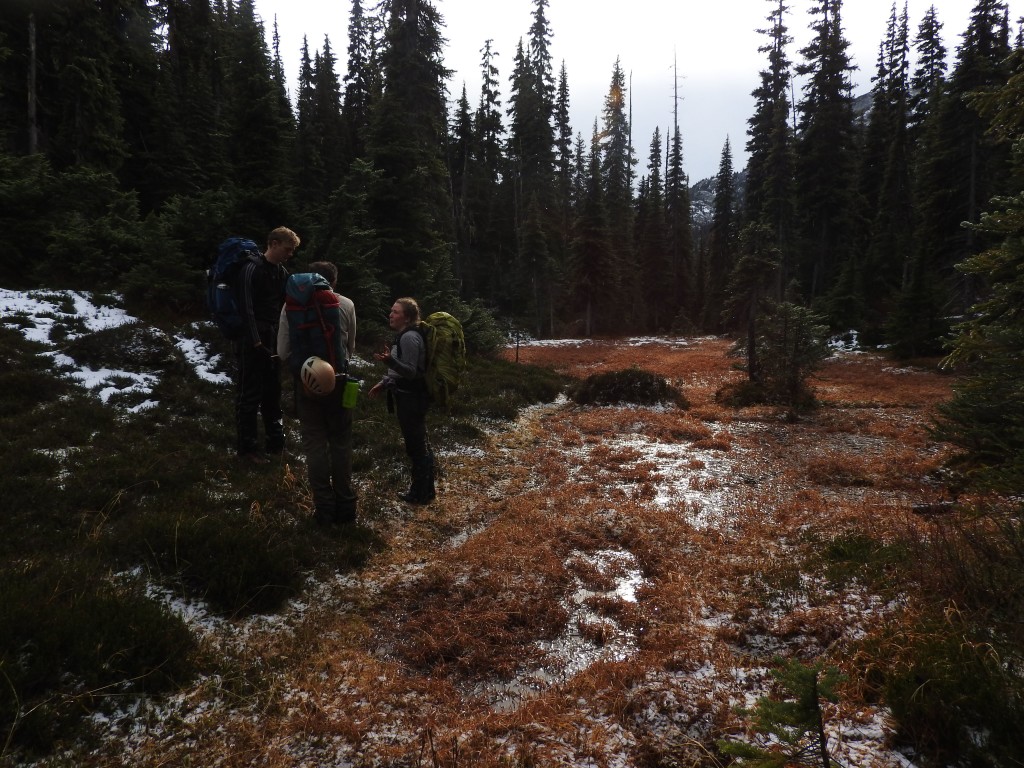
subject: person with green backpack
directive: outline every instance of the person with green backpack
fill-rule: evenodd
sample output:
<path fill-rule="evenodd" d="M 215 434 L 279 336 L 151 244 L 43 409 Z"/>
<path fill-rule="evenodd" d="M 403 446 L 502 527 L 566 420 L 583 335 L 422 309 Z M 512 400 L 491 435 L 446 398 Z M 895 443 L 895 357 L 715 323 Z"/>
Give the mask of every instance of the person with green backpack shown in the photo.
<path fill-rule="evenodd" d="M 434 477 L 434 455 L 427 436 L 426 417 L 430 402 L 425 376 L 427 368 L 427 345 L 420 328 L 420 307 L 414 298 L 405 297 L 395 300 L 388 318 L 389 327 L 397 334 L 392 346 L 374 354 L 375 358 L 388 367 L 382 379 L 369 390 L 368 395 L 374 399 L 386 392 L 390 412 L 394 406 L 407 453 L 412 463 L 412 480 L 409 490 L 398 495 L 402 501 L 413 504 L 428 504 L 436 497 Z"/>

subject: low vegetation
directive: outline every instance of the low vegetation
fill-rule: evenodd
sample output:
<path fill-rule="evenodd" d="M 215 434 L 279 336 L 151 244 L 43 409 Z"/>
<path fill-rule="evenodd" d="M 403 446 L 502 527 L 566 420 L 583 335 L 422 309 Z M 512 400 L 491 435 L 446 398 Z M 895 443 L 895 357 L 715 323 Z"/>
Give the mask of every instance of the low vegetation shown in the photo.
<path fill-rule="evenodd" d="M 809 765 L 1012 765 L 1022 718 L 1020 509 L 1011 501 L 951 494 L 945 469 L 950 450 L 926 429 L 955 380 L 929 365 L 897 366 L 880 354 L 848 354 L 826 360 L 808 381 L 818 406 L 793 422 L 779 404 L 726 405 L 715 393 L 745 377 L 732 366 L 725 339 L 521 348 L 518 361 L 477 358 L 449 415 L 433 414 L 429 429 L 440 458 L 439 500 L 415 509 L 392 500 L 407 475 L 396 424 L 381 400 L 358 403 L 356 431 L 360 523 L 327 533 L 313 524 L 300 458 L 290 454 L 267 469 L 239 465 L 231 455 L 231 389 L 201 380 L 170 351 L 150 408 L 133 413 L 101 402 L 52 370 L 20 333 L 0 327 L 4 349 L 0 497 L 4 500 L 0 618 L 2 765 L 310 764 L 477 766 L 576 764 L 615 761 L 637 767 L 767 765 L 798 755 Z M 555 404 L 560 393 L 575 394 L 572 408 Z M 885 738 L 869 737 L 890 714 Z"/>

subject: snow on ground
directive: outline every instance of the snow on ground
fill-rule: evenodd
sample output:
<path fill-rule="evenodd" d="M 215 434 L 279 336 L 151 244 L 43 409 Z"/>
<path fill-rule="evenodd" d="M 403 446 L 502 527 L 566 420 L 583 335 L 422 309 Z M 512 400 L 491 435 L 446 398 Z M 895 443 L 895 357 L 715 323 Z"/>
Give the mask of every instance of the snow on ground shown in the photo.
<path fill-rule="evenodd" d="M 0 288 L 0 315 L 3 325 L 21 332 L 27 340 L 43 345 L 46 349 L 40 354 L 50 357 L 61 374 L 93 393 L 104 403 L 112 402 L 112 396 L 122 394 L 147 395 L 152 392 L 159 380 L 157 375 L 109 368 L 92 369 L 61 352 L 53 339 L 55 335 L 70 341 L 83 335 L 139 322 L 121 308 L 96 303 L 94 295 L 86 292 L 40 290 L 21 292 Z M 226 384 L 231 381 L 226 374 L 216 372 L 220 359 L 199 340 L 180 334 L 175 337 L 175 344 L 199 377 L 217 384 Z M 128 408 L 129 413 L 156 407 L 159 403 L 147 399 Z"/>

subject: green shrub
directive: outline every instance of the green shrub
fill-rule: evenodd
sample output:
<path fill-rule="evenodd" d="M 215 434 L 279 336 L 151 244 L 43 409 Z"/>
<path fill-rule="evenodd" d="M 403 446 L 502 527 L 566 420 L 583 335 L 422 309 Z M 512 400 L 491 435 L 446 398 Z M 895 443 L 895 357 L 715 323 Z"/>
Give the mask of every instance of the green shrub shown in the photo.
<path fill-rule="evenodd" d="M 521 408 L 537 403 L 546 403 L 554 401 L 567 385 L 567 378 L 548 369 L 536 366 L 512 363 L 504 360 L 475 357 L 470 360 L 469 367 L 450 410 L 443 418 L 515 420 Z"/>
<path fill-rule="evenodd" d="M 896 722 L 898 740 L 913 747 L 936 765 L 998 766 L 1011 765 L 1019 758 L 1020 735 L 1024 732 L 1024 690 L 1019 672 L 1019 660 L 1015 655 L 1002 658 L 984 629 L 964 623 L 961 618 L 950 612 L 947 617 L 930 620 L 891 640 L 904 656 L 884 677 L 882 695 Z"/>
<path fill-rule="evenodd" d="M 172 508 L 138 515 L 116 531 L 121 558 L 139 558 L 148 563 L 161 580 L 179 583 L 190 595 L 209 601 L 215 610 L 231 616 L 275 610 L 298 589 L 302 577 L 295 533 L 283 530 L 279 526 L 250 520 L 245 513 L 230 511 L 191 517 Z"/>
<path fill-rule="evenodd" d="M 754 350 L 749 349 L 750 341 L 747 337 L 740 338 L 731 351 L 732 355 L 746 357 L 749 377 L 754 386 L 723 388 L 721 395 L 723 403 L 731 399 L 744 405 L 757 402 L 774 403 L 796 409 L 811 407 L 815 400 L 806 380 L 830 354 L 826 341 L 827 329 L 821 318 L 805 307 L 791 302 L 769 302 L 767 311 L 760 319 L 753 337 Z"/>
<path fill-rule="evenodd" d="M 910 554 L 906 546 L 899 542 L 884 543 L 859 532 L 847 532 L 838 535 L 819 546 L 817 557 L 823 562 L 825 573 L 832 582 L 841 585 L 856 579 L 865 578 L 877 587 L 884 588 L 891 569 L 905 564 Z"/>
<path fill-rule="evenodd" d="M 606 372 L 592 375 L 570 388 L 568 393 L 570 398 L 581 404 L 608 404 L 631 403 L 642 405 L 654 405 L 660 403 L 671 403 L 681 408 L 688 408 L 689 404 L 684 395 L 676 388 L 669 384 L 664 378 L 638 368 L 634 367 L 627 370 Z"/>
<path fill-rule="evenodd" d="M 102 576 L 90 560 L 31 571 L 8 567 L 0 576 L 0 672 L 0 729 L 13 735 L 12 743 L 42 750 L 65 731 L 74 728 L 82 716 L 100 705 L 111 693 L 126 694 L 165 691 L 188 680 L 194 673 L 194 638 L 181 621 L 145 595 L 138 584 L 115 584 Z"/>
<path fill-rule="evenodd" d="M 825 713 L 821 705 L 822 700 L 833 703 L 838 701 L 837 687 L 844 678 L 835 667 L 826 668 L 822 662 L 808 665 L 797 659 L 785 660 L 778 656 L 774 660 L 776 668 L 771 671 L 777 688 L 773 695 L 759 698 L 753 709 L 740 709 L 741 714 L 749 717 L 755 736 L 752 742 L 728 740 L 720 740 L 717 745 L 724 754 L 740 757 L 738 764 L 747 768 L 780 768 L 791 765 L 821 766 L 827 768 L 832 764 L 825 732 Z"/>
<path fill-rule="evenodd" d="M 172 340 L 164 333 L 149 326 L 138 323 L 130 323 L 84 335 L 69 342 L 63 347 L 63 352 L 78 363 L 95 369 L 108 368 L 138 372 L 147 372 L 159 375 L 172 372 L 180 376 L 184 370 L 183 361 Z"/>

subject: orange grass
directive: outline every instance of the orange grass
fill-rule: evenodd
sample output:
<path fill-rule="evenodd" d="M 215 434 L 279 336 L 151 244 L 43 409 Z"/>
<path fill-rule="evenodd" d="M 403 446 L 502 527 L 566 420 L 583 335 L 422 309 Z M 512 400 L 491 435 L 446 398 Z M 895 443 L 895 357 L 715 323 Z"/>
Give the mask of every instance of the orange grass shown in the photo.
<path fill-rule="evenodd" d="M 607 339 L 575 347 L 522 347 L 518 359 L 579 376 L 637 366 L 670 379 L 692 403 L 690 410 L 563 406 L 535 409 L 511 430 L 491 437 L 484 455 L 448 459 L 438 502 L 416 511 L 398 509 L 375 524 L 390 545 L 356 575 L 315 574 L 320 586 L 307 612 L 280 625 L 253 626 L 245 639 L 215 644 L 222 668 L 236 668 L 243 683 L 231 694 L 227 680 L 195 687 L 180 703 L 180 727 L 135 739 L 128 755 L 112 743 L 95 765 L 180 764 L 289 766 L 303 764 L 474 766 L 606 764 L 715 766 L 727 762 L 715 752 L 714 739 L 743 728 L 734 706 L 766 691 L 766 668 L 774 651 L 822 659 L 852 672 L 839 713 L 861 719 L 872 705 L 866 671 L 885 660 L 849 654 L 856 634 L 898 636 L 901 610 L 873 598 L 867 585 L 840 591 L 810 571 L 816 552 L 837 536 L 858 534 L 886 542 L 925 534 L 910 505 L 942 497 L 930 478 L 945 452 L 924 429 L 936 404 L 949 396 L 952 379 L 927 370 L 902 368 L 877 355 L 853 355 L 829 362 L 811 383 L 823 405 L 789 424 L 775 408 L 726 409 L 713 399 L 721 385 L 741 378 L 723 339 L 701 339 L 684 346 L 624 345 Z M 710 523 L 698 523 L 701 500 L 655 505 L 657 484 L 671 480 L 722 500 Z M 551 648 L 575 633 L 595 660 L 570 677 Z M 635 603 L 616 597 L 615 588 L 631 567 L 640 571 Z M 692 453 L 666 478 L 659 464 L 681 446 Z M 571 619 L 576 592 L 583 589 L 588 617 Z M 617 641 L 629 649 L 622 659 L 599 656 Z M 705 473 L 724 458 L 729 470 L 709 476 Z"/>

